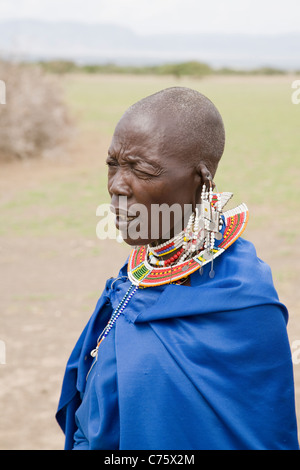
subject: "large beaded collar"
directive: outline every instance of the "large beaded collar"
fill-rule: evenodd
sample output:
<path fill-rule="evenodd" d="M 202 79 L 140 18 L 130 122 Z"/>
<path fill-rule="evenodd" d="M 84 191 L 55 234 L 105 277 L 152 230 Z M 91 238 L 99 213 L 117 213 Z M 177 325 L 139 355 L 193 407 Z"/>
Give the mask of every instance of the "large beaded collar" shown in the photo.
<path fill-rule="evenodd" d="M 128 263 L 128 276 L 132 284 L 141 287 L 149 287 L 172 283 L 184 279 L 197 270 L 201 272 L 204 265 L 211 262 L 212 266 L 210 277 L 214 277 L 213 260 L 219 256 L 239 238 L 245 229 L 248 222 L 248 208 L 244 203 L 235 208 L 222 213 L 222 209 L 234 194 L 228 192 L 218 193 L 213 193 L 212 188 L 207 192 L 204 185 L 202 192 L 200 205 L 191 216 L 186 228 L 172 239 L 156 247 L 144 246 L 135 247 L 131 252 Z M 164 255 L 169 253 L 173 255 L 166 260 L 162 261 Z"/>

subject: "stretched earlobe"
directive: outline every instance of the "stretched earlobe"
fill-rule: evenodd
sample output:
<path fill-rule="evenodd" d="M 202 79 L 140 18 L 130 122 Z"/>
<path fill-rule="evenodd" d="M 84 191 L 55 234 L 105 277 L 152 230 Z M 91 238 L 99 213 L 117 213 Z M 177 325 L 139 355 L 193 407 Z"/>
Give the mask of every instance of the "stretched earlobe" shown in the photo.
<path fill-rule="evenodd" d="M 200 174 L 201 180 L 201 189 L 204 184 L 207 188 L 208 189 L 212 187 L 213 190 L 215 187 L 215 183 L 213 182 L 213 178 L 211 173 L 208 169 L 205 163 L 201 162 L 198 166 L 197 169 L 199 176 Z"/>

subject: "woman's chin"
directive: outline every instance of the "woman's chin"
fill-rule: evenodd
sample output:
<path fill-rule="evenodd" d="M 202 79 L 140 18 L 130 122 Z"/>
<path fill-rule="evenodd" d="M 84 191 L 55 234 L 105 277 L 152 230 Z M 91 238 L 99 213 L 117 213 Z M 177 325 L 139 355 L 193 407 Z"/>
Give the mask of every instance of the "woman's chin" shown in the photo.
<path fill-rule="evenodd" d="M 123 241 L 130 246 L 140 246 L 147 245 L 151 243 L 151 240 L 145 239 L 133 239 L 128 236 L 128 234 L 125 235 L 121 234 Z"/>

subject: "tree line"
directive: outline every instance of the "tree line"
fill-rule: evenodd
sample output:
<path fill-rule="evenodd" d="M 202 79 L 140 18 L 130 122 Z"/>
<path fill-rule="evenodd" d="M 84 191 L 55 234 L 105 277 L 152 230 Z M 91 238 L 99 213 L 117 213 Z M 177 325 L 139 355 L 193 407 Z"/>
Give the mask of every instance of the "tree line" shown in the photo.
<path fill-rule="evenodd" d="M 201 77 L 214 74 L 225 75 L 282 75 L 289 72 L 279 68 L 266 66 L 247 70 L 239 70 L 228 67 L 214 68 L 205 63 L 196 61 L 191 61 L 179 63 L 169 63 L 158 65 L 145 65 L 141 66 L 125 65 L 120 65 L 112 63 L 100 64 L 77 64 L 76 62 L 65 60 L 52 60 L 48 61 L 41 61 L 37 63 L 47 72 L 57 74 L 77 73 L 100 74 L 124 74 L 147 75 L 171 75 L 178 78 L 185 76 Z M 300 73 L 300 71 L 293 70 L 294 73 Z"/>

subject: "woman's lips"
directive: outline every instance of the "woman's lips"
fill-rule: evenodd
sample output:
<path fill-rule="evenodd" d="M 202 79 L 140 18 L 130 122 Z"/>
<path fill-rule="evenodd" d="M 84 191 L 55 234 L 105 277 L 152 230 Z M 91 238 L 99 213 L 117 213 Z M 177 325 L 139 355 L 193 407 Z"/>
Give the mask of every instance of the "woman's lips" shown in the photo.
<path fill-rule="evenodd" d="M 120 221 L 118 222 L 129 222 L 135 219 L 137 217 L 135 216 L 131 216 L 120 214 L 115 217 Z"/>
<path fill-rule="evenodd" d="M 127 230 L 131 222 L 132 222 L 138 217 L 127 216 L 121 215 L 117 215 L 115 219 L 116 228 L 122 231 L 125 230 Z"/>
<path fill-rule="evenodd" d="M 117 229 L 122 230 L 126 230 L 131 222 L 132 222 L 138 218 L 137 214 L 131 214 L 128 212 L 123 211 L 118 209 L 114 209 L 113 211 L 115 214 L 115 222 Z"/>

